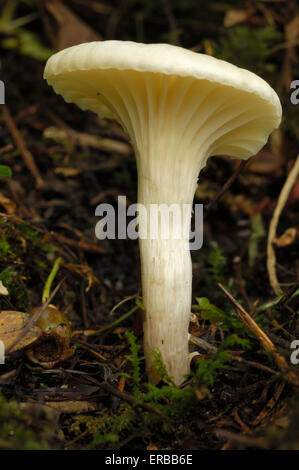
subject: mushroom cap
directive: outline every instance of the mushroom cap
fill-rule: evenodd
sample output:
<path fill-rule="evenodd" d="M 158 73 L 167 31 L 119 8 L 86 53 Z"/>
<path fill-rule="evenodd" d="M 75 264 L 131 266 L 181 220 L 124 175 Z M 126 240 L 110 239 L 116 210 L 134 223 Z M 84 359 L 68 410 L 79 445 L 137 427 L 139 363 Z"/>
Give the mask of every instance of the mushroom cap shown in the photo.
<path fill-rule="evenodd" d="M 190 79 L 198 84 L 198 91 L 193 86 L 193 98 L 194 102 L 204 92 L 202 84 L 207 84 L 206 96 L 212 93 L 224 98 L 225 104 L 232 102 L 236 107 L 240 101 L 239 114 L 241 114 L 244 104 L 250 104 L 251 124 L 255 119 L 257 139 L 254 144 L 251 134 L 250 139 L 253 143 L 239 152 L 240 144 L 234 146 L 233 142 L 236 136 L 232 138 L 232 144 L 226 141 L 225 145 L 211 148 L 216 153 L 227 153 L 239 158 L 246 158 L 257 152 L 266 142 L 270 133 L 280 125 L 282 113 L 281 104 L 276 93 L 263 79 L 251 72 L 210 56 L 198 53 L 176 46 L 165 44 L 147 44 L 125 41 L 109 40 L 109 41 L 85 43 L 68 48 L 53 55 L 47 62 L 44 73 L 44 77 L 57 93 L 63 96 L 65 101 L 74 103 L 84 110 L 88 109 L 95 112 L 103 117 L 116 118 L 121 122 L 132 137 L 126 122 L 119 116 L 107 98 L 101 87 L 101 79 L 112 82 L 116 79 L 118 91 L 122 88 L 119 76 L 129 86 L 133 94 L 137 79 L 131 80 L 129 72 L 150 76 L 177 77 L 175 84 L 177 90 L 180 77 L 182 82 Z M 221 107 L 215 107 L 217 114 Z M 220 120 L 218 126 L 224 124 Z M 100 72 L 105 73 L 102 78 Z M 241 142 L 239 137 L 236 142 Z"/>

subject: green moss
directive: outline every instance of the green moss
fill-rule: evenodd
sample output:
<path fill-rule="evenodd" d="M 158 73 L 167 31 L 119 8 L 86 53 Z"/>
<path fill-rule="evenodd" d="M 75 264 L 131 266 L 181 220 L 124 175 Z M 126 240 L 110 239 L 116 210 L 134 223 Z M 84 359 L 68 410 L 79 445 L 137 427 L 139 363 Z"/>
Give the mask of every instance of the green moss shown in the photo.
<path fill-rule="evenodd" d="M 39 442 L 37 438 L 32 431 L 28 429 L 28 425 L 29 421 L 28 417 L 19 410 L 17 402 L 13 401 L 6 401 L 0 391 L 0 449 L 5 450 L 44 450 L 48 447 L 43 443 Z"/>

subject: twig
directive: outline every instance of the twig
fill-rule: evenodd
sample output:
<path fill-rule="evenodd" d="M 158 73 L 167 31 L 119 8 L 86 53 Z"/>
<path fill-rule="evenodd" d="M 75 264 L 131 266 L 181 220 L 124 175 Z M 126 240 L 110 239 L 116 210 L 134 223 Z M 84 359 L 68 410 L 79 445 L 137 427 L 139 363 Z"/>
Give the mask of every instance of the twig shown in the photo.
<path fill-rule="evenodd" d="M 166 16 L 168 20 L 171 31 L 177 30 L 177 26 L 176 21 L 172 8 L 171 4 L 169 0 L 162 0 L 163 6 Z"/>
<path fill-rule="evenodd" d="M 12 151 L 14 147 L 13 146 L 12 144 L 8 144 L 4 146 L 5 147 L 0 148 L 0 155 L 4 154 L 4 153 Z"/>
<path fill-rule="evenodd" d="M 3 104 L 3 113 L 5 121 L 10 132 L 23 158 L 25 164 L 35 179 L 37 188 L 41 188 L 44 186 L 44 182 L 40 174 L 33 157 L 27 146 L 25 141 L 18 130 L 16 126 L 9 110 L 7 106 Z"/>
<path fill-rule="evenodd" d="M 224 287 L 220 282 L 218 285 L 223 292 L 234 306 L 239 317 L 243 322 L 250 330 L 256 337 L 265 350 L 272 356 L 276 364 L 280 370 L 284 375 L 285 379 L 294 386 L 299 387 L 299 377 L 295 372 L 291 370 L 285 358 L 280 354 L 276 350 L 274 345 L 267 335 L 264 332 L 257 324 L 254 320 L 239 303 Z"/>
<path fill-rule="evenodd" d="M 75 248 L 83 250 L 83 251 L 96 253 L 103 254 L 107 254 L 106 250 L 96 245 L 89 244 L 86 242 L 82 240 L 78 240 L 78 241 L 70 239 L 62 235 L 55 232 L 49 232 L 49 235 L 54 238 L 58 241 L 65 244 Z"/>
<path fill-rule="evenodd" d="M 113 153 L 117 153 L 121 154 L 125 156 L 129 156 L 132 152 L 132 150 L 129 144 L 121 141 L 108 138 L 100 137 L 79 132 L 72 130 L 74 129 L 67 130 L 55 127 L 50 127 L 44 130 L 43 138 L 52 139 L 59 142 L 64 142 L 69 141 L 79 145 L 83 147 L 90 147 Z"/>
<path fill-rule="evenodd" d="M 99 330 L 94 331 L 89 334 L 89 336 L 102 334 L 103 333 L 108 330 L 115 327 L 117 325 L 130 316 L 139 308 L 139 305 L 135 305 L 131 310 L 113 322 L 108 325 L 104 327 Z"/>
<path fill-rule="evenodd" d="M 248 161 L 249 160 L 242 160 L 240 164 L 234 172 L 219 191 L 214 198 L 205 208 L 205 216 L 208 216 L 207 215 L 210 210 L 222 196 L 230 187 L 239 175 L 246 165 Z"/>
<path fill-rule="evenodd" d="M 288 198 L 290 192 L 299 172 L 299 153 L 293 167 L 289 174 L 283 187 L 280 193 L 277 204 L 272 219 L 270 223 L 268 236 L 267 247 L 267 267 L 270 284 L 274 291 L 276 295 L 281 295 L 283 292 L 280 286 L 277 278 L 275 265 L 276 261 L 275 251 L 273 246 L 273 242 L 276 237 L 276 231 L 280 216 Z"/>
<path fill-rule="evenodd" d="M 81 283 L 80 288 L 80 293 L 81 307 L 83 315 L 83 321 L 84 327 L 86 330 L 89 326 L 89 321 L 87 315 L 86 299 L 85 298 L 84 285 L 85 284 Z"/>
<path fill-rule="evenodd" d="M 199 347 L 208 352 L 217 352 L 218 348 L 209 343 L 203 339 L 195 336 L 191 334 L 189 334 L 189 342 L 194 344 Z"/>
<path fill-rule="evenodd" d="M 136 294 L 133 294 L 133 295 L 126 297 L 116 304 L 111 310 L 108 315 L 108 316 L 112 316 L 114 313 L 118 308 L 118 307 L 132 299 L 136 298 Z"/>
<path fill-rule="evenodd" d="M 52 284 L 59 269 L 60 264 L 62 259 L 60 257 L 55 260 L 55 261 L 51 271 L 48 277 L 43 290 L 42 298 L 42 302 L 44 302 L 48 299 L 50 295 L 50 291 Z"/>
<path fill-rule="evenodd" d="M 268 449 L 269 447 L 263 438 L 257 438 L 245 436 L 231 432 L 232 431 L 223 430 L 218 428 L 214 430 L 214 434 L 220 439 L 224 439 L 227 440 L 243 445 L 247 447 L 257 447 L 265 449 Z"/>

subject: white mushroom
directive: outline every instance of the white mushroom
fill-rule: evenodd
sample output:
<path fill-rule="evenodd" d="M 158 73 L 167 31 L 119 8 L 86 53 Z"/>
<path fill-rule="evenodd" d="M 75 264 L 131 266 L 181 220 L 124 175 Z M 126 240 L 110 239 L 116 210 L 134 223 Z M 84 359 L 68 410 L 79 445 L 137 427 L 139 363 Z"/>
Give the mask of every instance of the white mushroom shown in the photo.
<path fill-rule="evenodd" d="M 198 175 L 206 163 L 209 156 L 223 154 L 240 159 L 245 159 L 257 153 L 265 144 L 271 131 L 279 126 L 281 119 L 281 105 L 278 97 L 272 88 L 261 78 L 250 72 L 218 59 L 166 44 L 141 44 L 123 41 L 106 41 L 81 44 L 59 52 L 48 60 L 44 76 L 57 93 L 62 95 L 66 101 L 75 103 L 83 110 L 91 110 L 103 117 L 113 118 L 120 122 L 129 135 L 136 157 L 138 173 L 138 202 L 148 208 L 153 204 L 186 204 L 190 206 L 182 222 L 184 228 L 183 235 L 177 239 L 165 239 L 163 224 L 159 226 L 157 239 L 139 239 L 140 246 L 143 302 L 145 307 L 144 334 L 144 349 L 147 356 L 147 371 L 151 382 L 158 381 L 157 373 L 149 357 L 155 348 L 159 349 L 168 372 L 177 384 L 181 383 L 185 374 L 189 372 L 188 353 L 188 328 L 191 305 L 192 271 L 190 252 L 185 249 L 191 217 L 191 206 L 196 188 Z M 147 220 L 140 212 L 139 227 L 147 230 Z M 170 232 L 178 227 L 172 222 Z"/>

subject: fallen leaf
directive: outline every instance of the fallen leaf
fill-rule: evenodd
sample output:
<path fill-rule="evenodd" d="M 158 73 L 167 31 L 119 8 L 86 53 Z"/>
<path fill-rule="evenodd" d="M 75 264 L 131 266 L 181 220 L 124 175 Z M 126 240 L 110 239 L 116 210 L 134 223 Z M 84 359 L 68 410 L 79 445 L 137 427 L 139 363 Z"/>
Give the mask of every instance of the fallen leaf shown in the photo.
<path fill-rule="evenodd" d="M 65 167 L 67 168 L 61 167 L 56 167 L 54 171 L 56 173 L 54 174 L 62 175 L 67 178 L 70 177 L 74 177 L 81 173 L 82 170 L 77 168 Z"/>
<path fill-rule="evenodd" d="M 8 295 L 8 291 L 7 289 L 3 284 L 1 280 L 0 281 L 0 295 Z"/>
<path fill-rule="evenodd" d="M 281 236 L 274 239 L 273 242 L 277 247 L 285 247 L 290 245 L 294 242 L 296 238 L 297 232 L 296 228 L 292 227 L 286 229 L 284 233 Z"/>
<path fill-rule="evenodd" d="M 95 411 L 97 408 L 97 404 L 95 403 L 90 402 L 86 401 L 54 401 L 50 402 L 44 402 L 47 407 L 53 408 L 58 411 L 62 413 L 72 414 L 77 413 L 82 413 L 86 412 Z"/>
<path fill-rule="evenodd" d="M 151 443 L 146 447 L 146 450 L 158 450 L 158 448 L 155 444 Z"/>
<path fill-rule="evenodd" d="M 0 339 L 4 344 L 4 348 L 8 349 L 19 336 L 21 332 L 26 326 L 31 317 L 30 315 L 23 312 L 15 311 L 0 311 Z M 14 352 L 20 350 L 36 341 L 40 335 L 41 329 L 37 326 L 33 326 L 28 332 L 9 352 Z"/>
<path fill-rule="evenodd" d="M 255 11 L 255 9 L 247 9 L 249 10 L 241 9 L 231 9 L 226 12 L 224 19 L 224 26 L 228 28 L 233 26 L 237 24 L 245 23 L 252 15 Z"/>
<path fill-rule="evenodd" d="M 0 194 L 0 205 L 4 207 L 4 208 L 8 214 L 14 214 L 16 209 L 16 207 L 15 203 L 1 193 Z"/>
<path fill-rule="evenodd" d="M 42 13 L 42 17 L 45 27 L 46 32 L 55 50 L 61 50 L 71 46 L 83 43 L 83 42 L 98 41 L 102 39 L 100 35 L 95 31 L 69 8 L 64 3 L 59 0 L 40 0 L 39 4 Z"/>

